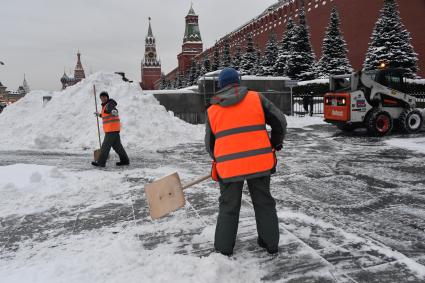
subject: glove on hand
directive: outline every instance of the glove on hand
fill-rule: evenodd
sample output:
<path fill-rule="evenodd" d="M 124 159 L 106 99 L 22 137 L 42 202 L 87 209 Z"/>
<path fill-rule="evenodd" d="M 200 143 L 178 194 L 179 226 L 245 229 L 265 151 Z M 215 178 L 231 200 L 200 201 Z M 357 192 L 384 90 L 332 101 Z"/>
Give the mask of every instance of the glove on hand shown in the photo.
<path fill-rule="evenodd" d="M 101 117 L 100 113 L 96 112 L 93 113 L 95 117 Z"/>
<path fill-rule="evenodd" d="M 118 116 L 118 110 L 115 109 L 111 111 L 111 114 L 114 116 Z"/>

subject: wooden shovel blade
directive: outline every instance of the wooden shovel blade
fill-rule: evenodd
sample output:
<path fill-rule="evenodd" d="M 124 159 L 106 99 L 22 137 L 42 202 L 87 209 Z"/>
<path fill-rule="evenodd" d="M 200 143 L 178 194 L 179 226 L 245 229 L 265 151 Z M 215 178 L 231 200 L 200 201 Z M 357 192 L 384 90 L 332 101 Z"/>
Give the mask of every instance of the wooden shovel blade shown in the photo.
<path fill-rule="evenodd" d="M 149 205 L 150 213 L 152 219 L 157 219 L 177 210 L 185 205 L 185 200 L 180 179 L 178 173 L 174 173 L 145 186 L 145 194 Z"/>
<path fill-rule="evenodd" d="M 98 149 L 94 151 L 94 161 L 99 161 L 99 160 L 101 153 L 101 149 Z M 108 155 L 107 160 L 110 160 L 110 155 Z"/>
<path fill-rule="evenodd" d="M 101 151 L 102 150 L 98 149 L 94 151 L 94 161 L 98 161 L 100 157 Z"/>

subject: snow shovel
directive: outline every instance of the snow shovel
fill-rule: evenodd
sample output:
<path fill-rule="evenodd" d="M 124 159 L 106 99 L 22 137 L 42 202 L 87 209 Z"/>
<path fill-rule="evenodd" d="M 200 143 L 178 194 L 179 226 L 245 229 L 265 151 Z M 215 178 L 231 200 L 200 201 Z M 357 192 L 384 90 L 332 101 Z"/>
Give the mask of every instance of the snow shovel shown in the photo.
<path fill-rule="evenodd" d="M 99 149 L 96 149 L 94 152 L 94 160 L 97 161 L 98 161 L 100 156 L 101 150 L 100 151 L 101 145 L 100 131 L 99 122 L 99 118 L 100 117 L 96 116 L 97 122 L 98 135 L 99 143 Z M 93 86 L 94 97 L 95 103 L 95 107 L 96 113 L 98 113 L 97 102 L 96 93 L 96 89 L 94 84 Z"/>
<path fill-rule="evenodd" d="M 157 219 L 162 217 L 185 206 L 185 199 L 183 191 L 188 188 L 210 178 L 210 174 L 202 177 L 184 186 L 181 183 L 180 178 L 177 172 L 150 183 L 145 186 L 145 194 L 148 202 L 150 213 L 152 219 Z"/>

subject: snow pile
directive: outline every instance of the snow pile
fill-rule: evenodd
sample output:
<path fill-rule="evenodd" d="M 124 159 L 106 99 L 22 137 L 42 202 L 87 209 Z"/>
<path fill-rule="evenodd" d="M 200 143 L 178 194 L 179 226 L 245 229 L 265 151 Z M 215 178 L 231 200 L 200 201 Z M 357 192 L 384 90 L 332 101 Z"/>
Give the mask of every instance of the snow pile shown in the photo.
<path fill-rule="evenodd" d="M 49 177 L 59 177 L 59 172 L 52 167 L 48 166 L 35 165 L 23 164 L 15 164 L 8 166 L 0 167 L 0 186 L 14 187 L 19 190 L 24 190 L 29 187 L 33 184 L 40 183 L 44 178 Z"/>
<path fill-rule="evenodd" d="M 96 119 L 93 114 L 95 110 L 93 92 L 93 85 L 96 85 L 97 92 L 108 91 L 110 97 L 117 101 L 122 125 L 121 136 L 124 146 L 132 149 L 156 149 L 199 140 L 203 138 L 203 127 L 190 125 L 175 117 L 169 112 L 151 95 L 143 95 L 138 83 L 130 84 L 122 81 L 121 77 L 111 73 L 97 72 L 76 85 L 59 92 L 33 91 L 16 103 L 6 108 L 0 116 L 0 127 L 2 131 L 0 138 L 0 150 L 23 149 L 74 150 L 93 149 L 98 147 Z M 43 96 L 52 96 L 52 100 L 43 106 Z"/>
<path fill-rule="evenodd" d="M 45 209 L 46 200 L 57 194 L 62 194 L 69 185 L 69 180 L 65 181 L 64 176 L 56 167 L 48 166 L 24 164 L 17 164 L 13 165 L 0 167 L 0 193 L 2 196 L 0 199 L 0 214 L 4 216 L 12 214 L 21 214 L 28 212 L 40 211 Z"/>
<path fill-rule="evenodd" d="M 0 267 L 0 276 L 3 282 L 68 282 L 182 282 L 261 282 L 261 272 L 258 266 L 230 259 L 224 256 L 214 253 L 206 257 L 173 254 L 173 251 L 159 247 L 153 250 L 144 249 L 143 242 L 134 236 L 142 230 L 137 227 L 130 227 L 118 234 L 112 234 L 116 229 L 107 228 L 96 231 L 91 231 L 78 235 L 66 235 L 50 239 L 44 242 L 32 244 L 32 250 L 21 249 L 17 251 L 13 259 Z"/>

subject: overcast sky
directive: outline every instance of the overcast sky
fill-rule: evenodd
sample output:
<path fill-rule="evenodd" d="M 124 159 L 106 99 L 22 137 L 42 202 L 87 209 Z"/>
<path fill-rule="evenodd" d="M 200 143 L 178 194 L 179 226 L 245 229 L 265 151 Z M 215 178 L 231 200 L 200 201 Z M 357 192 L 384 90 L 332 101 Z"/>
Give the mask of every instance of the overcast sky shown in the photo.
<path fill-rule="evenodd" d="M 74 70 L 77 50 L 80 49 L 82 56 L 82 64 L 87 74 L 101 70 L 112 71 L 124 71 L 131 80 L 140 81 L 140 63 L 144 53 L 144 41 L 148 27 L 148 16 L 152 17 L 152 28 L 157 40 L 157 50 L 162 62 L 163 71 L 168 72 L 177 66 L 177 55 L 181 50 L 182 40 L 184 32 L 184 19 L 190 7 L 191 0 L 41 0 L 1 0 L 0 17 L 0 60 L 6 64 L 0 67 L 0 81 L 11 90 L 16 90 L 23 80 L 24 72 L 31 89 L 58 90 L 61 86 L 59 80 L 65 68 L 68 73 Z M 258 15 L 277 0 L 193 0 L 194 10 L 199 16 L 199 23 L 205 49 L 212 46 L 216 40 Z"/>

